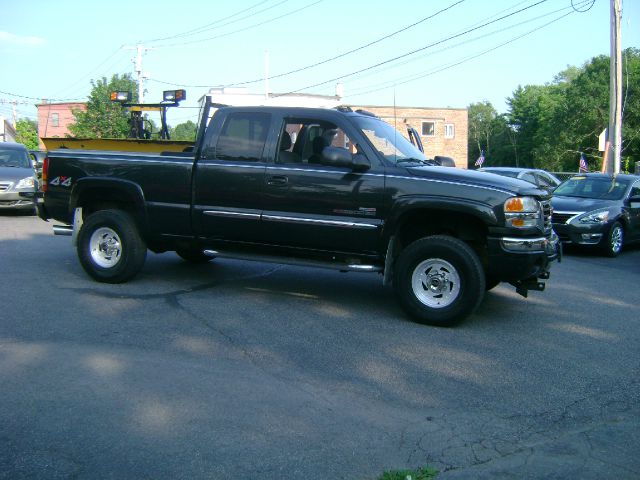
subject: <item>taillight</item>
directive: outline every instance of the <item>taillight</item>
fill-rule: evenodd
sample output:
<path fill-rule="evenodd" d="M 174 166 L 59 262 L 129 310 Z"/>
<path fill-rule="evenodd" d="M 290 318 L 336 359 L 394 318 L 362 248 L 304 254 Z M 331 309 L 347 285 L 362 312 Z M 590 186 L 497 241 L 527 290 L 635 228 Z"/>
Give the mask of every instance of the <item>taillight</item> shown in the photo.
<path fill-rule="evenodd" d="M 48 188 L 48 176 L 49 158 L 45 157 L 43 161 L 42 173 L 41 177 L 42 185 L 42 192 L 46 192 Z"/>

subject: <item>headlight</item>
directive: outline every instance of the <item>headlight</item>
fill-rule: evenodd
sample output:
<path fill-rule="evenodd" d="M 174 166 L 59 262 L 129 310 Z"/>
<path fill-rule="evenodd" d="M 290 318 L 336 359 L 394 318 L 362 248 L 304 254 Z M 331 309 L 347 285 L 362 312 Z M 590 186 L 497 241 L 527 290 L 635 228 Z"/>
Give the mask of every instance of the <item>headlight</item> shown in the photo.
<path fill-rule="evenodd" d="M 18 189 L 28 188 L 32 188 L 35 186 L 35 182 L 33 177 L 27 177 L 22 179 L 16 184 L 15 188 Z"/>
<path fill-rule="evenodd" d="M 513 197 L 504 202 L 504 208 L 505 216 L 507 226 L 519 228 L 524 228 L 535 227 L 539 224 L 539 220 L 541 216 L 541 208 L 539 203 L 534 197 Z"/>
<path fill-rule="evenodd" d="M 609 220 L 609 216 L 610 212 L 608 209 L 600 209 L 583 214 L 576 217 L 569 222 L 575 224 L 600 224 L 605 223 Z"/>

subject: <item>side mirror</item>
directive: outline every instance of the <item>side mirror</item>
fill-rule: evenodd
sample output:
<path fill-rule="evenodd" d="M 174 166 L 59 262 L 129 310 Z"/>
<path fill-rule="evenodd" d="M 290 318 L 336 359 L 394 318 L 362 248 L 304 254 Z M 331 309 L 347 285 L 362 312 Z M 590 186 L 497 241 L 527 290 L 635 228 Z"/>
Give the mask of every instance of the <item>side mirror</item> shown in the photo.
<path fill-rule="evenodd" d="M 329 166 L 344 167 L 351 168 L 355 171 L 363 171 L 370 168 L 370 164 L 366 156 L 359 154 L 352 155 L 347 149 L 338 147 L 325 147 L 322 152 L 322 164 Z"/>
<path fill-rule="evenodd" d="M 370 169 L 371 165 L 368 159 L 363 153 L 357 153 L 352 156 L 353 158 L 352 167 L 354 171 L 358 172 L 362 172 L 366 171 Z"/>
<path fill-rule="evenodd" d="M 436 156 L 435 155 L 434 160 L 438 165 L 448 167 L 456 167 L 455 162 L 453 158 L 445 156 Z"/>
<path fill-rule="evenodd" d="M 629 204 L 631 208 L 640 208 L 640 195 L 634 195 L 629 198 Z"/>

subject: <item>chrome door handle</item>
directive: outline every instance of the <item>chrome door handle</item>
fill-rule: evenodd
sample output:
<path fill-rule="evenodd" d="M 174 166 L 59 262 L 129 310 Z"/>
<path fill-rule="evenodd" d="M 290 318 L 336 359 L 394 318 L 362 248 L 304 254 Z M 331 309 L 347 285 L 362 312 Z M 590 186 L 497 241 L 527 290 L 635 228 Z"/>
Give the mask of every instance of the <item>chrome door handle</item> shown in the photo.
<path fill-rule="evenodd" d="M 288 177 L 284 176 L 272 176 L 268 178 L 267 183 L 269 185 L 279 186 L 286 185 L 288 182 Z"/>

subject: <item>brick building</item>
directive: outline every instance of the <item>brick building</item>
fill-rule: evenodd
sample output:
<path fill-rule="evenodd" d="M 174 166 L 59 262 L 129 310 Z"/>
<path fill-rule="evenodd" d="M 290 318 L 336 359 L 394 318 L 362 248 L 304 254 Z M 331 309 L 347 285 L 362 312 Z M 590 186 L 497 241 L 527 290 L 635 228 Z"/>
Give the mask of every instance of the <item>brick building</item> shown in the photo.
<path fill-rule="evenodd" d="M 45 149 L 44 145 L 41 139 L 47 137 L 57 137 L 64 138 L 70 134 L 68 127 L 70 124 L 75 123 L 75 118 L 73 115 L 73 110 L 86 110 L 86 103 L 80 102 L 47 103 L 44 99 L 41 104 L 36 105 L 38 112 L 38 132 L 40 139 L 40 148 Z"/>
<path fill-rule="evenodd" d="M 407 126 L 413 127 L 420 135 L 427 157 L 432 158 L 439 155 L 454 158 L 457 167 L 467 168 L 468 142 L 468 112 L 466 108 L 435 108 L 374 106 L 352 106 L 353 109 L 362 109 L 371 112 L 392 125 L 407 137 Z"/>

